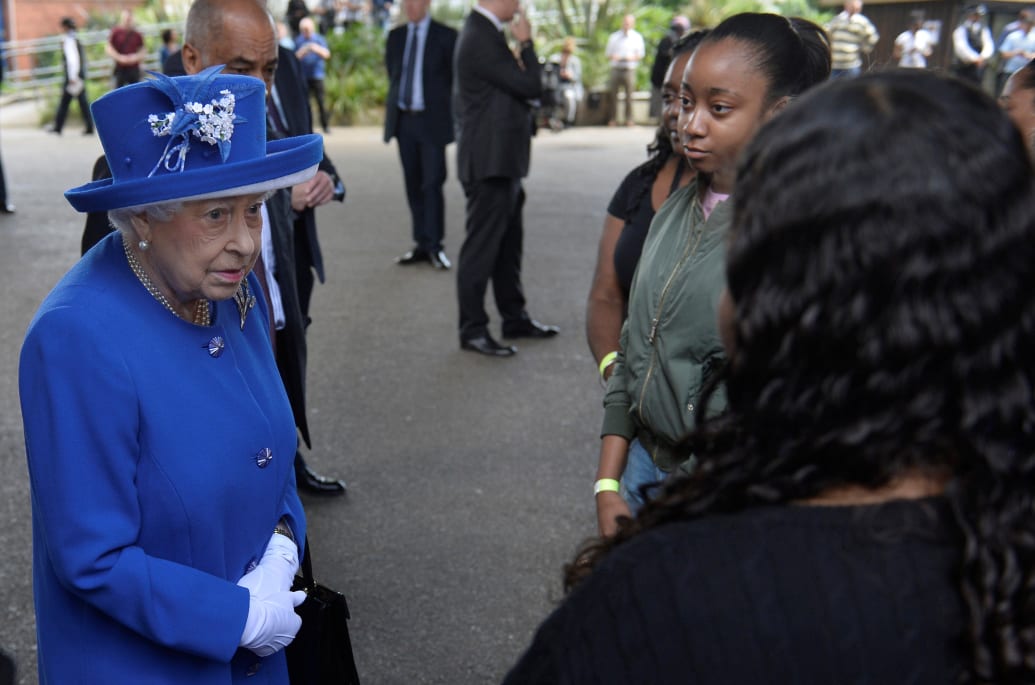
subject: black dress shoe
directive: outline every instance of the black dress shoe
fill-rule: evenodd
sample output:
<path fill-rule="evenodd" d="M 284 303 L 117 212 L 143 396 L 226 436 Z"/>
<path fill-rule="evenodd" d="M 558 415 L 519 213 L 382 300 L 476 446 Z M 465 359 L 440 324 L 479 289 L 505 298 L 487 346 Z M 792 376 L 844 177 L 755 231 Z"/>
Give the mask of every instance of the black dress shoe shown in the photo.
<path fill-rule="evenodd" d="M 434 268 L 440 270 L 447 270 L 451 268 L 451 263 L 443 250 L 436 250 L 438 251 L 433 251 L 428 254 L 429 261 Z"/>
<path fill-rule="evenodd" d="M 416 248 L 407 252 L 395 260 L 399 265 L 409 265 L 417 263 L 431 261 L 428 253 L 422 250 Z"/>
<path fill-rule="evenodd" d="M 509 322 L 504 322 L 502 326 L 502 335 L 504 339 L 523 338 L 550 338 L 556 336 L 559 332 L 559 327 L 551 325 L 545 325 L 531 319 Z"/>
<path fill-rule="evenodd" d="M 346 485 L 343 481 L 319 475 L 310 469 L 301 459 L 297 458 L 295 464 L 296 480 L 298 489 L 303 490 L 311 494 L 330 496 L 346 494 Z"/>
<path fill-rule="evenodd" d="M 0 214 L 15 214 L 15 208 L 13 204 L 2 203 L 0 206 Z"/>
<path fill-rule="evenodd" d="M 487 334 L 469 339 L 462 339 L 460 345 L 463 350 L 476 352 L 487 356 L 498 357 L 506 357 L 513 356 L 517 351 L 515 347 L 502 345 Z"/>

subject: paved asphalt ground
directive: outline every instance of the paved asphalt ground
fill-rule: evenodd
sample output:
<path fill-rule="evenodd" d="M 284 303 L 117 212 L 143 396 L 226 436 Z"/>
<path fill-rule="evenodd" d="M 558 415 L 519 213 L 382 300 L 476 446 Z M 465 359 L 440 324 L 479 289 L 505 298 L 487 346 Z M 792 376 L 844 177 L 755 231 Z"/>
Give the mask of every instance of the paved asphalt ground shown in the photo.
<path fill-rule="evenodd" d="M 318 471 L 346 478 L 349 488 L 344 499 L 306 499 L 317 578 L 348 595 L 352 614 L 351 631 L 361 677 L 366 685 L 498 683 L 529 642 L 535 628 L 561 596 L 560 567 L 595 528 L 592 493 L 602 392 L 584 337 L 584 308 L 607 202 L 623 175 L 644 157 L 651 129 L 576 128 L 556 134 L 543 132 L 533 141 L 532 172 L 526 183 L 524 282 L 531 315 L 563 329 L 558 339 L 524 342 L 515 358 L 495 360 L 458 350 L 454 271 L 440 273 L 425 265 L 400 267 L 393 260 L 410 246 L 408 217 L 396 149 L 382 143 L 377 128 L 337 128 L 325 142 L 347 184 L 347 201 L 319 209 L 319 226 L 329 280 L 316 288 L 309 339 L 309 409 L 314 448 L 307 458 Z M 15 216 L 0 216 L 0 521 L 0 647 L 17 657 L 19 685 L 36 685 L 31 577 L 29 498 L 17 384 L 18 353 L 26 326 L 43 296 L 78 257 L 83 220 L 63 199 L 61 191 L 86 181 L 101 144 L 71 122 L 61 138 L 35 127 L 32 114 L 17 123 L 0 114 L 0 147 Z M 455 264 L 463 234 L 463 200 L 449 148 L 446 251 Z M 494 332 L 499 324 L 489 295 Z"/>

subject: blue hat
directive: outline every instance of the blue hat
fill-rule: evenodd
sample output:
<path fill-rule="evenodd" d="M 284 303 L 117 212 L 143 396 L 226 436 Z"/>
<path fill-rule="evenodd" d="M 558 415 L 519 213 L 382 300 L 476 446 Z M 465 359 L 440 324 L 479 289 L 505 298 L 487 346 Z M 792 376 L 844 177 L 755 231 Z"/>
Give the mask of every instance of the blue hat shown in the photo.
<path fill-rule="evenodd" d="M 322 137 L 311 134 L 266 142 L 265 84 L 256 77 L 219 74 L 223 66 L 215 66 L 194 75 L 171 78 L 160 74 L 151 74 L 156 78 L 115 89 L 94 102 L 90 109 L 113 177 L 69 189 L 64 196 L 75 209 L 82 212 L 102 211 L 179 200 L 192 200 L 260 193 L 297 184 L 313 176 L 323 155 Z"/>

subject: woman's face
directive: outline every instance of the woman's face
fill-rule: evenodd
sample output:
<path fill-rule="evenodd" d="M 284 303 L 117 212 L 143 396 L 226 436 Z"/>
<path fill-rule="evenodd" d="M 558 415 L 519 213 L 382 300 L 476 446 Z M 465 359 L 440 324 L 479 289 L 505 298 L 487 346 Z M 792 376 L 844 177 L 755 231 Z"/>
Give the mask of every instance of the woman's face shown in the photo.
<path fill-rule="evenodd" d="M 662 89 L 662 111 L 661 118 L 662 124 L 668 132 L 673 149 L 676 154 L 683 154 L 683 148 L 678 128 L 678 119 L 680 112 L 680 87 L 683 73 L 691 53 L 685 53 L 675 57 L 668 67 Z"/>
<path fill-rule="evenodd" d="M 1031 149 L 1035 146 L 1035 89 L 1018 88 L 1018 81 L 1016 74 L 1008 79 L 999 98 L 1000 105 L 1021 132 Z"/>
<path fill-rule="evenodd" d="M 764 121 L 782 106 L 784 98 L 770 107 L 765 105 L 769 84 L 763 75 L 751 67 L 752 57 L 747 46 L 730 38 L 713 43 L 703 43 L 692 55 L 684 71 L 680 90 L 681 108 L 678 124 L 684 155 L 697 171 L 711 176 L 711 188 L 717 192 L 731 193 L 739 154 Z"/>
<path fill-rule="evenodd" d="M 133 226 L 139 239 L 147 240 L 151 246 L 139 255 L 153 282 L 171 300 L 185 305 L 199 299 L 222 300 L 232 297 L 252 267 L 261 250 L 262 195 L 242 196 L 185 202 L 180 210 L 168 221 L 158 221 L 142 213 L 134 217 Z"/>

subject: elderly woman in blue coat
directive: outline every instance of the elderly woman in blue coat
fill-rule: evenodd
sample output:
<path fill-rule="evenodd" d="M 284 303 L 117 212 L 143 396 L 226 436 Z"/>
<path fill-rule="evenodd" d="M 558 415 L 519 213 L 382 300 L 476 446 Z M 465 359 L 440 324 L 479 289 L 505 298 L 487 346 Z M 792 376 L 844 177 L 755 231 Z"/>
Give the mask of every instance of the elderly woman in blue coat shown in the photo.
<path fill-rule="evenodd" d="M 64 685 L 132 683 L 167 684 L 288 683 L 284 650 L 301 626 L 294 609 L 306 595 L 290 590 L 306 525 L 292 473 L 297 432 L 271 349 L 265 301 L 252 268 L 261 250 L 265 198 L 314 174 L 323 149 L 318 135 L 266 142 L 265 85 L 255 78 L 219 74 L 219 67 L 195 76 L 142 82 L 113 91 L 93 104 L 93 114 L 113 177 L 67 191 L 66 198 L 79 211 L 107 210 L 117 228 L 69 271 L 43 302 L 29 328 L 22 348 L 19 381 L 31 486 L 34 584 L 40 682 Z"/>

